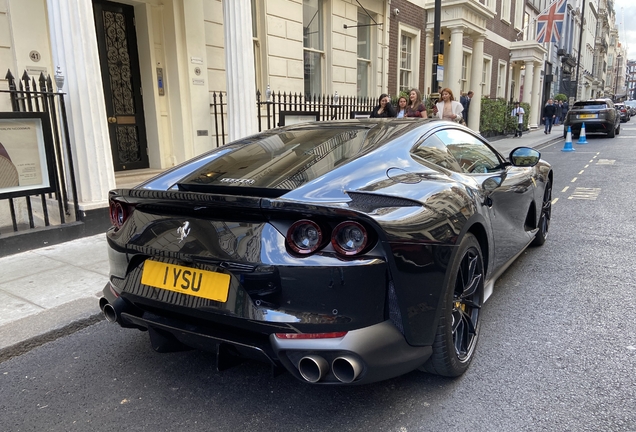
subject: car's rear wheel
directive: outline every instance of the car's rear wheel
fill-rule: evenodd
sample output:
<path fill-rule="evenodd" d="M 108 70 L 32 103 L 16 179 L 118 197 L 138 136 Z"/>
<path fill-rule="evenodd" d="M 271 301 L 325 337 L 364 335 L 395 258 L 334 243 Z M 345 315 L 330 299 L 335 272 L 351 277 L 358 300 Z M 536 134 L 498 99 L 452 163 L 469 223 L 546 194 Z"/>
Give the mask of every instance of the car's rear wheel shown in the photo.
<path fill-rule="evenodd" d="M 449 274 L 444 294 L 442 309 L 433 346 L 433 352 L 431 356 L 421 369 L 427 372 L 450 377 L 455 377 L 465 373 L 473 357 L 478 338 L 480 310 L 483 302 L 484 272 L 482 253 L 477 239 L 469 232 L 462 240 L 449 268 Z"/>
<path fill-rule="evenodd" d="M 616 130 L 616 135 L 619 135 L 620 133 L 620 123 L 618 127 Z"/>
<path fill-rule="evenodd" d="M 607 134 L 608 138 L 614 138 L 616 134 L 616 130 L 615 128 L 611 128 L 608 132 Z M 620 128 L 620 124 L 619 122 L 618 128 Z"/>
<path fill-rule="evenodd" d="M 547 239 L 551 216 L 552 192 L 552 185 L 550 180 L 548 180 L 545 189 L 542 203 L 542 207 L 538 225 L 539 230 L 538 230 L 532 243 L 530 244 L 533 246 L 540 246 L 544 244 Z"/>

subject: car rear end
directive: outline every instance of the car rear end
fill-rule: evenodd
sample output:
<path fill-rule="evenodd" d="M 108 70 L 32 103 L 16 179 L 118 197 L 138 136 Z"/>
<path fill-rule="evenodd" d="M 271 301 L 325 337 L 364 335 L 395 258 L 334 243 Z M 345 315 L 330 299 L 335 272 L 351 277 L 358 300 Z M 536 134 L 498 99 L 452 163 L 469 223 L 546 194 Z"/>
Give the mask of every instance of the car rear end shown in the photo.
<path fill-rule="evenodd" d="M 566 132 L 568 125 L 571 129 L 572 133 L 576 135 L 580 134 L 581 128 L 585 123 L 586 133 L 595 132 L 609 133 L 616 128 L 616 124 L 618 112 L 614 107 L 612 103 L 604 100 L 589 100 L 587 101 L 577 101 L 568 112 L 564 124 Z"/>
<path fill-rule="evenodd" d="M 630 114 L 629 110 L 627 106 L 623 104 L 616 104 L 615 106 L 617 110 L 620 114 L 620 121 L 623 122 L 627 122 L 630 118 Z"/>
<path fill-rule="evenodd" d="M 106 317 L 122 326 L 148 330 L 153 348 L 162 352 L 186 346 L 216 352 L 218 369 L 223 369 L 247 357 L 268 363 L 276 370 L 284 368 L 302 381 L 324 384 L 359 384 L 390 378 L 417 368 L 430 356 L 431 346 L 410 346 L 405 338 L 390 271 L 390 250 L 379 225 L 362 208 L 369 205 L 367 201 L 359 205 L 339 189 L 333 192 L 342 202 L 308 203 L 285 198 L 289 192 L 313 181 L 311 175 L 324 180 L 322 164 L 308 165 L 307 160 L 325 161 L 325 142 L 337 150 L 341 140 L 364 139 L 365 130 L 350 132 L 334 131 L 330 141 L 327 127 L 320 129 L 320 145 L 311 147 L 312 134 L 285 138 L 267 139 L 267 148 L 247 145 L 203 165 L 195 161 L 195 168 L 166 190 L 143 188 L 111 191 L 110 200 L 112 228 L 107 232 L 111 276 L 99 303 Z M 379 207 L 417 206 L 414 201 L 385 197 L 373 197 L 372 204 Z M 248 176 L 231 175 L 230 162 L 252 174 Z M 333 166 L 323 169 L 332 175 Z M 160 177 L 153 185 L 165 183 Z"/>

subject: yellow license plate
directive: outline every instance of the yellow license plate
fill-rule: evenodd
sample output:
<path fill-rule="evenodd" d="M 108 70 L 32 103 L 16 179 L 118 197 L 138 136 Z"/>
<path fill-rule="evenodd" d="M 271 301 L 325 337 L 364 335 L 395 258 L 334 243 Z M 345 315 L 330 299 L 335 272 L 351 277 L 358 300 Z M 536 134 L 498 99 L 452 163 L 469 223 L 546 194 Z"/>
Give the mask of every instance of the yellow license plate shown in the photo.
<path fill-rule="evenodd" d="M 220 302 L 226 302 L 227 300 L 230 282 L 230 275 L 215 272 L 158 262 L 151 260 L 145 261 L 141 280 L 142 284 L 162 289 L 207 299 Z"/>
<path fill-rule="evenodd" d="M 597 116 L 597 114 L 582 114 L 578 116 L 580 117 L 578 118 L 585 119 L 596 118 Z"/>

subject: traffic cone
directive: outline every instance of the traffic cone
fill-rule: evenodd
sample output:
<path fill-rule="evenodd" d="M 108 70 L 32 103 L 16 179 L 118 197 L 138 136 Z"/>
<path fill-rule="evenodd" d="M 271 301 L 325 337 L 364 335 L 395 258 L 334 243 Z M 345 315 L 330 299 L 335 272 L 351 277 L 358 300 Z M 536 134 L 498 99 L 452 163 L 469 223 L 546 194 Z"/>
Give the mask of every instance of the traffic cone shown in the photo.
<path fill-rule="evenodd" d="M 572 152 L 576 150 L 573 148 L 572 137 L 571 128 L 572 127 L 568 126 L 566 140 L 563 148 L 562 151 L 567 152 Z"/>
<path fill-rule="evenodd" d="M 588 142 L 586 139 L 585 123 L 583 123 L 581 129 L 579 137 L 578 144 L 588 144 Z"/>

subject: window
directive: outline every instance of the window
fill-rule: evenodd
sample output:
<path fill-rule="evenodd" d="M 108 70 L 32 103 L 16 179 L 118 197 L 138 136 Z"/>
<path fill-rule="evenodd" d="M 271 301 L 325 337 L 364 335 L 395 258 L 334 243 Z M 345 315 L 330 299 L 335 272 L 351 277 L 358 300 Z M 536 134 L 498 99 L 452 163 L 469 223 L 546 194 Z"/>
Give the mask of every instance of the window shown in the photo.
<path fill-rule="evenodd" d="M 435 134 L 445 146 L 446 146 L 457 162 L 462 172 L 467 173 L 490 173 L 502 170 L 502 162 L 495 152 L 484 143 L 477 138 L 467 132 L 456 129 L 447 129 Z"/>
<path fill-rule="evenodd" d="M 413 88 L 412 81 L 413 72 L 412 69 L 412 59 L 413 53 L 412 49 L 413 45 L 413 38 L 407 34 L 402 34 L 401 38 L 400 49 L 399 83 L 399 91 L 409 92 Z"/>
<path fill-rule="evenodd" d="M 366 13 L 360 12 L 358 14 L 357 41 L 357 97 L 367 97 L 369 90 L 369 80 L 371 68 L 371 19 Z"/>
<path fill-rule="evenodd" d="M 523 24 L 524 8 L 525 0 L 515 0 L 515 8 L 514 23 L 514 27 L 517 29 L 521 29 L 523 28 Z"/>
<path fill-rule="evenodd" d="M 483 62 L 482 81 L 481 83 L 482 87 L 482 96 L 489 97 L 491 90 L 491 58 L 485 58 Z"/>
<path fill-rule="evenodd" d="M 393 89 L 398 93 L 403 91 L 408 93 L 413 88 L 418 87 L 419 73 L 419 62 L 420 40 L 421 30 L 413 27 L 408 26 L 403 23 L 399 23 L 398 40 L 397 50 L 395 54 L 397 60 L 397 88 Z"/>
<path fill-rule="evenodd" d="M 415 160 L 422 159 L 428 162 L 452 171 L 462 173 L 463 171 L 455 158 L 444 144 L 435 134 L 429 137 L 412 151 L 413 156 L 415 156 Z"/>
<path fill-rule="evenodd" d="M 256 89 L 262 88 L 261 86 L 262 80 L 261 69 L 261 53 L 258 29 L 258 17 L 257 0 L 251 0 L 252 31 L 253 47 L 254 61 L 255 73 Z"/>
<path fill-rule="evenodd" d="M 499 63 L 497 81 L 497 90 L 496 97 L 501 98 L 505 98 L 506 94 L 506 89 L 505 87 L 506 83 L 506 79 L 507 63 L 500 61 Z"/>
<path fill-rule="evenodd" d="M 532 33 L 529 27 L 530 20 L 530 16 L 529 13 L 524 13 L 523 16 L 523 31 L 524 37 L 523 35 L 523 40 L 529 40 L 530 36 Z"/>
<path fill-rule="evenodd" d="M 460 93 L 465 93 L 468 91 L 467 88 L 468 65 L 469 63 L 469 55 L 466 53 L 464 53 L 462 59 L 461 79 L 460 82 Z"/>
<path fill-rule="evenodd" d="M 510 23 L 511 2 L 503 1 L 501 3 L 501 7 L 500 18 L 505 21 L 505 22 Z"/>
<path fill-rule="evenodd" d="M 323 28 L 323 0 L 303 0 L 303 35 L 304 57 L 304 88 L 306 96 L 314 95 L 318 95 L 322 93 L 322 58 L 324 54 L 323 47 L 323 41 L 324 37 Z"/>

